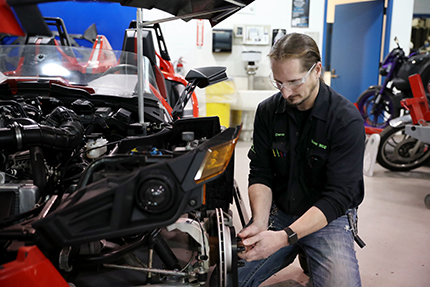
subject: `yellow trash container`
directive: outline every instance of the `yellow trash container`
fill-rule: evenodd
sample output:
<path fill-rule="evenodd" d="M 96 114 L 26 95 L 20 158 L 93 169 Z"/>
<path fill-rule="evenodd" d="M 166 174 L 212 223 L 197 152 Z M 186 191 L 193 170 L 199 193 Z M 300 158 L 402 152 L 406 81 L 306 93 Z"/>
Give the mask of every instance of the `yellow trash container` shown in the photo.
<path fill-rule="evenodd" d="M 212 85 L 206 88 L 206 116 L 218 116 L 220 119 L 220 124 L 226 127 L 230 127 L 230 111 L 231 113 L 230 105 L 236 102 L 237 98 L 237 91 L 233 80 L 228 80 Z"/>

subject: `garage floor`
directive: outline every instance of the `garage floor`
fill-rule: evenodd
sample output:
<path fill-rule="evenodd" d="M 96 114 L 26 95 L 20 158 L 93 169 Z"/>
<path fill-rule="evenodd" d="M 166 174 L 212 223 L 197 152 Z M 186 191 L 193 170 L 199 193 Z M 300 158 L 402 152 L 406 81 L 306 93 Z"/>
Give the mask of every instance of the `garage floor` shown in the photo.
<path fill-rule="evenodd" d="M 430 193 L 430 167 L 424 167 L 408 172 L 391 172 L 376 164 L 374 168 L 374 173 L 372 177 L 365 177 L 365 198 L 359 209 L 359 232 L 367 246 L 361 250 L 356 244 L 357 257 L 359 262 L 363 287 L 379 286 L 405 286 L 426 287 L 430 286 L 430 210 L 425 207 L 424 200 L 425 196 Z M 293 264 L 268 279 L 262 286 L 309 286 L 307 277 L 296 260 Z M 248 161 L 247 154 L 251 142 L 239 141 L 236 147 L 235 160 L 236 169 L 235 176 L 239 186 L 243 201 L 248 203 L 247 188 Z M 234 218 L 236 229 L 240 230 L 239 220 Z M 250 217 L 248 204 L 246 206 Z"/>

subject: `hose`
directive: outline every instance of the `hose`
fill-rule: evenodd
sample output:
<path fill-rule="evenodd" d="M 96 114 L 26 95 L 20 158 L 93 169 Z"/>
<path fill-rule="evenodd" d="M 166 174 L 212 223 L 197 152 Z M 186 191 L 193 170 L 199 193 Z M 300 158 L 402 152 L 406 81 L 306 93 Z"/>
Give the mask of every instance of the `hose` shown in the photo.
<path fill-rule="evenodd" d="M 74 112 L 63 107 L 57 107 L 47 118 L 46 123 L 58 125 L 58 127 L 37 123 L 28 125 L 23 125 L 17 122 L 15 122 L 5 128 L 0 128 L 0 148 L 16 151 L 38 146 L 56 149 L 71 150 L 78 146 L 82 141 L 84 130 L 78 118 Z"/>

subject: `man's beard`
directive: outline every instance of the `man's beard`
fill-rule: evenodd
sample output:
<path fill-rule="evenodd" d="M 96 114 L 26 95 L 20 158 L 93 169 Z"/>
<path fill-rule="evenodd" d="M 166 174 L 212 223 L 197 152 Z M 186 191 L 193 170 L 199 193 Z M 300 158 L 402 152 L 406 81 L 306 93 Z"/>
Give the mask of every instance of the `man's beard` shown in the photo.
<path fill-rule="evenodd" d="M 317 81 L 314 86 L 313 85 L 310 91 L 307 96 L 302 99 L 299 103 L 292 103 L 289 101 L 288 100 L 286 101 L 288 106 L 296 108 L 301 105 L 307 101 L 311 98 L 311 95 L 318 86 L 319 81 Z"/>

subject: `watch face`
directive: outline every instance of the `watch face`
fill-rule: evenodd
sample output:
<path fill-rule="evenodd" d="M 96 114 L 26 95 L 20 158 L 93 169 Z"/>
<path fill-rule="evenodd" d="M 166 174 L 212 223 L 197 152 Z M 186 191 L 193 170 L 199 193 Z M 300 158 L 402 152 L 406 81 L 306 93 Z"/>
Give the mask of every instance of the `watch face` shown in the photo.
<path fill-rule="evenodd" d="M 289 242 L 290 244 L 294 244 L 297 243 L 298 239 L 297 240 L 297 235 L 294 231 L 293 234 L 292 233 L 289 237 Z"/>

